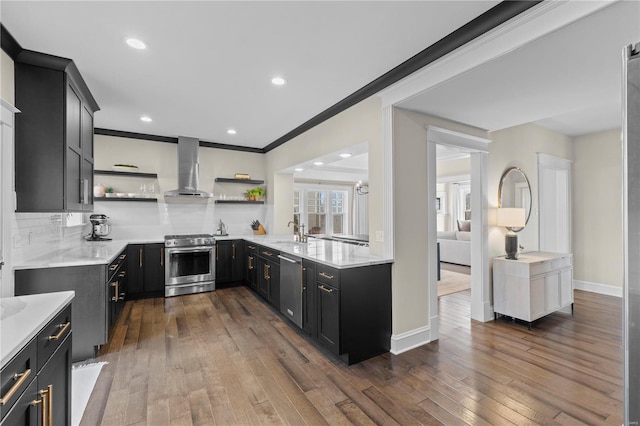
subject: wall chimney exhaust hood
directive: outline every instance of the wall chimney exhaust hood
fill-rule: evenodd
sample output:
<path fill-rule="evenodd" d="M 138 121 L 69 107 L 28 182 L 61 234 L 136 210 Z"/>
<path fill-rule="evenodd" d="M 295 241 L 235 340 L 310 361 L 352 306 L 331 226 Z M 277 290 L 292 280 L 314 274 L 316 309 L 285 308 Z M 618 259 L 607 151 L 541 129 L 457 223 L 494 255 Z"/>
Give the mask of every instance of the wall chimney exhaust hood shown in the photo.
<path fill-rule="evenodd" d="M 169 197 L 211 198 L 212 194 L 207 192 L 198 190 L 198 177 L 199 169 L 198 156 L 199 140 L 195 138 L 183 137 L 178 137 L 178 189 L 165 192 L 164 196 Z"/>

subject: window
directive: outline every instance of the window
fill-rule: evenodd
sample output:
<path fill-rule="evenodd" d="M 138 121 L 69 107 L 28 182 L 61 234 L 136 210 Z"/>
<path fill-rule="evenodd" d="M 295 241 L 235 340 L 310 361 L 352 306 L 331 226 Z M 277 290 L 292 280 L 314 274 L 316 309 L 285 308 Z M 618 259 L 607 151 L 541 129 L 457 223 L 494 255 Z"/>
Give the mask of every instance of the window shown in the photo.
<path fill-rule="evenodd" d="M 294 215 L 293 219 L 296 224 L 306 224 L 306 232 L 309 234 L 347 234 L 350 228 L 348 204 L 350 190 L 337 187 L 329 187 L 322 185 L 302 185 L 294 190 Z"/>

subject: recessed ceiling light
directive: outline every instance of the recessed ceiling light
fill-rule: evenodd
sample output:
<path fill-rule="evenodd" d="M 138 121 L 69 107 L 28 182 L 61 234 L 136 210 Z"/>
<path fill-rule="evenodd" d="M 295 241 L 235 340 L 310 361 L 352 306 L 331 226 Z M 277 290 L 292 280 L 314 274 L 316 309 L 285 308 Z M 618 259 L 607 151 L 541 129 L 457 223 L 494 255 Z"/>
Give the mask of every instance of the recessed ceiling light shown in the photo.
<path fill-rule="evenodd" d="M 348 158 L 352 156 L 352 154 L 350 153 L 342 153 L 341 152 L 340 157 L 344 158 Z"/>
<path fill-rule="evenodd" d="M 295 168 L 294 171 L 299 172 L 303 171 L 305 169 L 301 168 Z"/>
<path fill-rule="evenodd" d="M 237 133 L 235 129 L 234 129 L 231 128 L 227 130 L 227 133 L 230 135 L 235 135 Z"/>
<path fill-rule="evenodd" d="M 147 116 L 141 116 L 140 119 L 141 121 L 146 122 L 151 122 L 153 121 L 151 117 Z"/>
<path fill-rule="evenodd" d="M 125 40 L 126 44 L 135 49 L 142 50 L 147 48 L 147 47 L 146 43 L 141 40 L 134 38 L 126 38 Z"/>
<path fill-rule="evenodd" d="M 286 82 L 286 80 L 284 78 L 280 77 L 273 77 L 271 81 L 273 85 L 281 86 L 285 84 Z"/>
<path fill-rule="evenodd" d="M 320 161 L 317 161 L 313 163 L 314 165 L 319 166 L 323 165 L 324 163 Z"/>

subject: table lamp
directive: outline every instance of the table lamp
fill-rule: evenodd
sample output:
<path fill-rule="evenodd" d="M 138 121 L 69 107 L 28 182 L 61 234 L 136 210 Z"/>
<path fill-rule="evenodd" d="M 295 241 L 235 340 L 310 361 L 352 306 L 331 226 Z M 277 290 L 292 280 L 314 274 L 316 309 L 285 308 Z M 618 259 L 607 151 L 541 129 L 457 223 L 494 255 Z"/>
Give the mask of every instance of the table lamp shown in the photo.
<path fill-rule="evenodd" d="M 508 231 L 505 237 L 505 243 L 506 259 L 510 259 L 517 260 L 518 244 L 516 232 L 513 232 L 513 228 L 520 228 L 524 227 L 526 223 L 525 210 L 524 208 L 497 208 L 497 225 L 500 226 L 506 227 Z"/>

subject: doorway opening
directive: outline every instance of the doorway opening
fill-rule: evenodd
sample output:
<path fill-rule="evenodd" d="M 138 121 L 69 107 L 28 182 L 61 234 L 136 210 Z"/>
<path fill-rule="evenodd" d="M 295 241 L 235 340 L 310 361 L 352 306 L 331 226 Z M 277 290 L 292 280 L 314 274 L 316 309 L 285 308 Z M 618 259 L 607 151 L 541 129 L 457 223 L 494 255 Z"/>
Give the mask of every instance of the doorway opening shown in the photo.
<path fill-rule="evenodd" d="M 434 200 L 435 213 L 428 217 L 428 235 L 427 242 L 430 246 L 429 255 L 429 294 L 431 318 L 431 340 L 438 339 L 440 326 L 438 288 L 438 271 L 442 272 L 438 257 L 438 179 L 437 174 L 438 164 L 438 146 L 441 146 L 440 150 L 454 151 L 469 157 L 469 171 L 468 192 L 464 189 L 455 191 L 459 200 L 450 200 L 461 204 L 456 207 L 456 217 L 449 220 L 449 227 L 458 226 L 459 220 L 468 231 L 452 231 L 463 239 L 466 238 L 470 241 L 457 245 L 466 245 L 469 250 L 468 261 L 463 261 L 463 257 L 458 258 L 465 263 L 469 263 L 471 275 L 470 318 L 484 322 L 493 318 L 489 289 L 488 231 L 487 210 L 487 168 L 489 140 L 436 127 L 430 126 L 427 130 L 427 195 L 429 200 Z M 440 208 L 443 209 L 444 194 L 440 192 Z M 447 202 L 451 209 L 452 204 Z"/>

